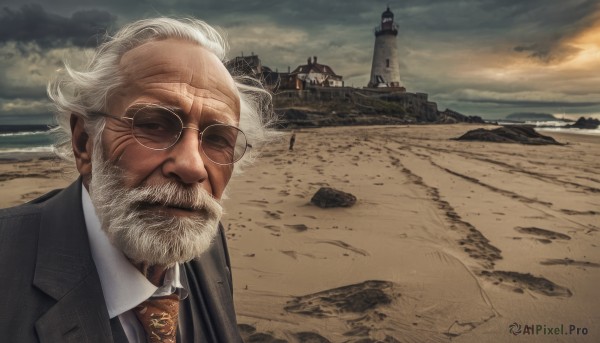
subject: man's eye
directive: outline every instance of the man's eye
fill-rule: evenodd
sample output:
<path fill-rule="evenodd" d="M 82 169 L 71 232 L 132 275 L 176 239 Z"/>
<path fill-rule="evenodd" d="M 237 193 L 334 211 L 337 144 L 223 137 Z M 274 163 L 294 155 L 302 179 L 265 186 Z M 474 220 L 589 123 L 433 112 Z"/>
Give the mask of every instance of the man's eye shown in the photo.
<path fill-rule="evenodd" d="M 212 146 L 210 147 L 223 148 L 230 148 L 234 146 L 232 140 L 225 136 L 214 134 L 208 134 L 210 135 L 203 136 L 202 139 L 203 143 Z"/>
<path fill-rule="evenodd" d="M 159 122 L 148 122 L 146 123 L 136 123 L 136 128 L 144 130 L 155 131 L 162 131 L 170 129 L 163 123 Z"/>
<path fill-rule="evenodd" d="M 158 112 L 149 111 L 146 113 L 140 113 L 135 116 L 133 120 L 133 125 L 136 131 L 144 132 L 148 134 L 158 134 L 179 132 L 180 128 L 179 122 L 177 121 L 175 116 Z"/>

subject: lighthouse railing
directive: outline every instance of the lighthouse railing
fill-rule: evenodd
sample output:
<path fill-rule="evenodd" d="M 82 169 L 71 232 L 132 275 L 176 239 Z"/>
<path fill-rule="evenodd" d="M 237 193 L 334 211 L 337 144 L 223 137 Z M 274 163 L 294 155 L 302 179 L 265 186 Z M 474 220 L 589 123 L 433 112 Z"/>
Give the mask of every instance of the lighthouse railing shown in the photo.
<path fill-rule="evenodd" d="M 388 25 L 386 25 L 386 28 L 382 28 L 384 27 L 381 25 L 376 26 L 374 29 L 374 33 L 377 34 L 381 32 L 386 31 L 398 32 L 398 25 L 394 23 L 390 26 L 392 27 L 388 27 Z"/>

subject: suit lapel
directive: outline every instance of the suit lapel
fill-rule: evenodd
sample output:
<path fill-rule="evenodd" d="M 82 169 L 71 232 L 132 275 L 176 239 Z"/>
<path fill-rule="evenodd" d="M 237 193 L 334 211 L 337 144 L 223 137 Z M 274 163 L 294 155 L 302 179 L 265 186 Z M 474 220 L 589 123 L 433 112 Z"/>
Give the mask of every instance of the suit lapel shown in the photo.
<path fill-rule="evenodd" d="M 195 339 L 199 338 L 199 331 L 203 332 L 204 340 L 211 342 L 241 342 L 235 316 L 230 273 L 227 250 L 223 229 L 220 225 L 218 235 L 210 249 L 197 259 L 185 264 L 185 273 L 184 278 L 188 285 L 190 306 L 195 334 Z"/>
<path fill-rule="evenodd" d="M 43 204 L 36 268 L 33 285 L 57 301 L 36 323 L 36 329 L 41 342 L 112 342 L 111 326 L 102 291 L 100 281 L 91 256 L 81 201 L 81 181 L 79 180 Z"/>

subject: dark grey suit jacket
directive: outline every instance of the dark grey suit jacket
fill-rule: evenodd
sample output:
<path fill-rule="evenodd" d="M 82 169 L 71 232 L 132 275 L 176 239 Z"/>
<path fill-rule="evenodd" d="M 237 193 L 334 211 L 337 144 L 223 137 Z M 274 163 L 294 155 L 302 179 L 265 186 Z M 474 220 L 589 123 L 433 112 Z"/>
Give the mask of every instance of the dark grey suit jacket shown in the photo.
<path fill-rule="evenodd" d="M 81 201 L 81 181 L 79 180 L 66 189 L 49 193 L 28 204 L 12 208 L 0 210 L 0 342 L 127 342 L 118 318 L 109 319 L 98 274 L 91 256 Z M 183 280 L 189 291 L 189 297 L 182 301 L 180 313 L 185 329 L 178 335 L 194 342 L 241 342 L 234 312 L 229 258 L 223 230 L 220 226 L 220 235 L 209 250 L 200 258 L 185 264 L 183 270 Z"/>

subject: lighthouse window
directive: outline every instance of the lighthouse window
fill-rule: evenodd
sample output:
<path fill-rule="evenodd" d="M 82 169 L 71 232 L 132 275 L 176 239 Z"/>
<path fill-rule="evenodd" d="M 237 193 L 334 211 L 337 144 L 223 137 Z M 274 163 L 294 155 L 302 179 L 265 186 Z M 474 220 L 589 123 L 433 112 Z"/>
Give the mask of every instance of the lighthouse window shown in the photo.
<path fill-rule="evenodd" d="M 388 67 L 390 67 L 389 59 L 386 59 L 386 67 L 390 68 Z"/>

